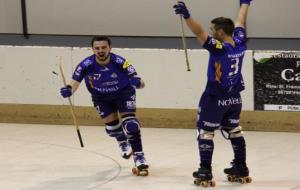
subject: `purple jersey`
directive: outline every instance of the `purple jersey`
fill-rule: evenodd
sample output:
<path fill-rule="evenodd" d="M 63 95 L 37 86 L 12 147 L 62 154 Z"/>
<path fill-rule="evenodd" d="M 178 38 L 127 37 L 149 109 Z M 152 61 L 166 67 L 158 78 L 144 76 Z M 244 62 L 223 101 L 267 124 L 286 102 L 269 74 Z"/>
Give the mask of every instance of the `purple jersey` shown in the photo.
<path fill-rule="evenodd" d="M 72 78 L 80 83 L 84 78 L 87 88 L 92 95 L 103 94 L 108 94 L 116 92 L 130 85 L 129 81 L 130 77 L 132 77 L 137 74 L 133 66 L 129 64 L 127 60 L 120 56 L 112 53 L 110 53 L 110 62 L 106 66 L 102 66 L 96 62 L 96 56 L 92 55 L 84 59 L 76 68 L 73 74 Z"/>
<path fill-rule="evenodd" d="M 226 42 L 221 43 L 221 42 L 209 36 L 203 47 L 210 52 L 209 62 L 207 76 L 208 76 L 208 80 L 205 91 L 211 94 L 219 96 L 227 95 L 236 94 L 245 89 L 243 79 L 241 72 L 243 61 L 244 56 L 246 49 L 246 32 L 244 28 L 238 27 L 234 29 L 233 39 L 236 45 L 234 46 Z"/>

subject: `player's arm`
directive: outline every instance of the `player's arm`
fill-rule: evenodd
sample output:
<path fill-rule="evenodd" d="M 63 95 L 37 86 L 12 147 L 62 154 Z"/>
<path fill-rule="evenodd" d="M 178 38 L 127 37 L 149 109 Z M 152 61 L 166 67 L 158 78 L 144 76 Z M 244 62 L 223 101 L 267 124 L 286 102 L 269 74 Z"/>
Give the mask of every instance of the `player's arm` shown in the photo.
<path fill-rule="evenodd" d="M 138 76 L 136 71 L 134 67 L 126 60 L 124 58 L 124 62 L 122 64 L 122 69 L 125 70 L 125 71 L 129 77 L 129 81 L 132 86 L 137 89 L 141 89 L 145 87 L 145 82 L 141 79 L 142 78 Z"/>
<path fill-rule="evenodd" d="M 63 96 L 65 98 L 72 96 L 76 91 L 80 85 L 80 82 L 77 81 L 73 79 L 70 84 L 66 86 L 61 88 L 60 90 L 61 96 Z"/>
<path fill-rule="evenodd" d="M 247 17 L 248 11 L 248 10 L 250 3 L 253 0 L 240 0 L 240 7 L 239 11 L 238 16 L 235 22 L 235 27 L 240 27 L 245 28 L 246 24 Z"/>
<path fill-rule="evenodd" d="M 84 68 L 80 63 L 76 68 L 73 74 L 71 83 L 68 85 L 61 88 L 60 91 L 61 96 L 65 98 L 72 96 L 76 91 L 79 87 L 82 80 L 83 80 L 84 74 Z"/>
<path fill-rule="evenodd" d="M 203 24 L 198 23 L 195 19 L 192 18 L 184 2 L 180 1 L 178 3 L 173 6 L 176 14 L 182 15 L 191 31 L 195 34 L 202 46 L 205 43 L 208 37 L 208 35 L 205 31 L 202 25 Z"/>

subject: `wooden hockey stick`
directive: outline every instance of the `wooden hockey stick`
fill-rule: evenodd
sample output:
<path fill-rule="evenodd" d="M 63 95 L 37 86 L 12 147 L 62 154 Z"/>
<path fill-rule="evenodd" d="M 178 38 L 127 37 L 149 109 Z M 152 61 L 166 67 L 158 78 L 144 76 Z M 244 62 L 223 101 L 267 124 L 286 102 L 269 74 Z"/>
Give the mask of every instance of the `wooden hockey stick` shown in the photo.
<path fill-rule="evenodd" d="M 78 124 L 76 118 L 74 111 L 74 107 L 73 105 L 70 97 L 68 97 L 69 105 L 70 105 L 70 109 L 72 116 L 74 124 L 76 128 L 77 132 L 81 147 L 84 147 L 83 141 L 82 140 L 81 135 Z M 62 63 L 62 57 L 60 56 L 59 64 L 59 68 L 61 76 L 64 86 L 66 86 L 67 85 L 63 70 Z"/>
<path fill-rule="evenodd" d="M 189 62 L 187 49 L 186 45 L 185 32 L 183 22 L 183 18 L 184 17 L 180 16 L 181 30 L 182 34 L 181 38 L 182 36 L 182 42 L 185 54 L 186 65 L 187 67 L 187 71 L 191 71 Z"/>

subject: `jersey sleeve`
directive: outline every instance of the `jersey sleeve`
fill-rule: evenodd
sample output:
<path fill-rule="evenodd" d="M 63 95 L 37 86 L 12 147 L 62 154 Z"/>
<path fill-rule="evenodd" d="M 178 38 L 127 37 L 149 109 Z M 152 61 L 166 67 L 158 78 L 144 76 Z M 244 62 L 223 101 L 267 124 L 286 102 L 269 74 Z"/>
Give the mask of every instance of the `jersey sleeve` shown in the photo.
<path fill-rule="evenodd" d="M 245 28 L 240 27 L 236 27 L 234 30 L 233 36 L 236 42 L 240 44 L 245 44 L 247 39 L 246 31 Z"/>
<path fill-rule="evenodd" d="M 86 59 L 79 64 L 77 66 L 74 72 L 73 71 L 72 79 L 77 81 L 80 82 L 82 81 L 85 75 L 86 70 L 88 66 L 92 64 L 92 61 L 90 59 Z"/>
<path fill-rule="evenodd" d="M 203 48 L 207 49 L 210 53 L 216 56 L 220 56 L 224 54 L 225 53 L 225 49 L 222 43 L 223 42 L 221 42 L 210 36 L 209 35 L 206 41 L 203 46 Z"/>
<path fill-rule="evenodd" d="M 133 76 L 137 75 L 137 73 L 135 69 L 129 62 L 129 61 L 124 58 L 120 56 L 117 56 L 116 59 L 116 63 L 120 66 L 123 71 L 127 73 L 128 76 Z"/>

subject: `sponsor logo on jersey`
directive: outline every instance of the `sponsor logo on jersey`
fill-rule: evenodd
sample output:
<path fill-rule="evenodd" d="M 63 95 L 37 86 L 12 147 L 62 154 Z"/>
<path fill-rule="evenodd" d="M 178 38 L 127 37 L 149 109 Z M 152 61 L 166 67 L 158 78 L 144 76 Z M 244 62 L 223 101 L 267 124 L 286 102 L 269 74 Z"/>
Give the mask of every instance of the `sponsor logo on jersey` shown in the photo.
<path fill-rule="evenodd" d="M 84 61 L 83 64 L 83 65 L 88 66 L 92 64 L 92 61 L 88 59 Z"/>
<path fill-rule="evenodd" d="M 82 67 L 80 66 L 78 66 L 75 72 L 75 75 L 78 76 L 79 76 L 82 71 Z"/>
<path fill-rule="evenodd" d="M 218 49 L 222 49 L 222 43 L 220 41 L 216 40 L 216 48 Z"/>
<path fill-rule="evenodd" d="M 218 49 L 222 49 L 222 47 L 223 47 L 221 42 L 213 38 L 211 40 L 211 44 L 212 44 Z"/>
<path fill-rule="evenodd" d="M 220 123 L 214 123 L 206 121 L 203 121 L 204 126 L 211 127 L 219 127 L 220 125 Z"/>
<path fill-rule="evenodd" d="M 229 99 L 218 100 L 218 106 L 227 106 L 231 105 L 240 104 L 242 103 L 242 99 L 240 98 L 227 98 Z"/>
<path fill-rule="evenodd" d="M 115 73 L 112 73 L 110 77 L 113 78 L 117 78 L 119 76 Z"/>
<path fill-rule="evenodd" d="M 133 66 L 131 64 L 127 69 L 130 75 L 131 74 L 132 74 L 136 72 Z"/>
<path fill-rule="evenodd" d="M 100 70 L 101 72 L 104 71 L 109 71 L 109 68 L 105 67 L 105 68 Z"/>
<path fill-rule="evenodd" d="M 134 101 L 126 101 L 126 107 L 129 109 L 135 109 L 136 107 L 136 102 Z"/>
<path fill-rule="evenodd" d="M 238 124 L 239 123 L 239 119 L 229 119 L 229 122 L 232 124 Z"/>
<path fill-rule="evenodd" d="M 134 96 L 133 94 L 130 98 L 131 100 L 135 100 L 136 98 L 135 94 Z"/>
<path fill-rule="evenodd" d="M 119 82 L 117 80 L 115 81 L 103 82 L 102 85 L 104 86 L 108 86 L 117 85 Z"/>
<path fill-rule="evenodd" d="M 94 87 L 95 90 L 101 93 L 108 93 L 115 92 L 119 90 L 119 87 L 118 86 L 114 86 L 114 87 L 107 88 L 107 87 L 102 88 Z"/>
<path fill-rule="evenodd" d="M 116 62 L 120 64 L 124 62 L 124 59 L 120 58 L 122 57 L 117 57 L 116 60 Z"/>
<path fill-rule="evenodd" d="M 212 151 L 212 146 L 207 144 L 202 144 L 199 146 L 201 151 Z"/>
<path fill-rule="evenodd" d="M 126 60 L 123 65 L 123 69 L 127 69 L 131 64 Z"/>

